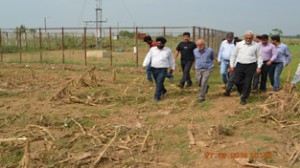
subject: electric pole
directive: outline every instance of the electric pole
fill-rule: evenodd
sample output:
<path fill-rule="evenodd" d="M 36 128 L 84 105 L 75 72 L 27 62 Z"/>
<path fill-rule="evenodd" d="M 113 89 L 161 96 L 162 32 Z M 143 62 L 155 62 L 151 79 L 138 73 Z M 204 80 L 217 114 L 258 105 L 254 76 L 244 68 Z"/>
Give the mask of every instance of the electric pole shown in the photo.
<path fill-rule="evenodd" d="M 101 50 L 102 44 L 101 46 L 102 40 L 102 22 L 107 22 L 107 20 L 103 21 L 102 18 L 102 0 L 95 0 L 97 1 L 96 8 L 96 21 L 84 21 L 85 25 L 87 26 L 88 23 L 96 23 L 96 44 L 97 48 L 100 48 Z"/>

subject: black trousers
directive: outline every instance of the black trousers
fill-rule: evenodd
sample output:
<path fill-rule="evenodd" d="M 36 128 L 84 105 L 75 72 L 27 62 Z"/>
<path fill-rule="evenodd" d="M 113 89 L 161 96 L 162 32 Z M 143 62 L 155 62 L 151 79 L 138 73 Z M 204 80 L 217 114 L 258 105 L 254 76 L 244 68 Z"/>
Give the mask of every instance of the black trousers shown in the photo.
<path fill-rule="evenodd" d="M 259 74 L 254 73 L 256 74 L 254 74 L 253 83 L 253 90 L 257 90 L 258 88 L 259 82 L 260 84 L 260 85 L 259 89 L 263 91 L 267 90 L 266 89 L 267 77 L 269 73 L 270 68 L 271 67 L 266 64 L 269 61 L 264 61 L 261 69 L 261 73 Z"/>
<path fill-rule="evenodd" d="M 255 74 L 257 66 L 257 65 L 256 61 L 255 63 L 245 64 L 237 63 L 235 70 L 235 83 L 237 87 L 238 91 L 238 92 L 242 94 L 241 101 L 246 101 L 250 94 L 251 90 L 251 85 L 253 77 L 254 73 Z"/>
<path fill-rule="evenodd" d="M 183 62 L 181 63 L 182 73 L 183 73 L 182 78 L 180 82 L 180 85 L 183 86 L 184 86 L 184 85 L 186 81 L 188 86 L 192 85 L 192 81 L 191 79 L 190 72 L 193 62 L 194 61 L 185 61 L 187 62 Z"/>

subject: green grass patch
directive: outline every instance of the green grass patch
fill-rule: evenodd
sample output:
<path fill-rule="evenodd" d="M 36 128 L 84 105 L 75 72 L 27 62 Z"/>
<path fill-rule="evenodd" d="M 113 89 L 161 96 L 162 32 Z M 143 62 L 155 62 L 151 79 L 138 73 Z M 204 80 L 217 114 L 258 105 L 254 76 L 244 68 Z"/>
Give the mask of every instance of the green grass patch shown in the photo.
<path fill-rule="evenodd" d="M 275 138 L 268 136 L 256 134 L 256 135 L 251 136 L 253 137 L 253 138 L 265 141 L 270 142 L 274 142 L 277 140 Z"/>
<path fill-rule="evenodd" d="M 15 97 L 19 96 L 19 93 L 15 92 L 7 91 L 0 91 L 0 98 L 8 98 Z"/>

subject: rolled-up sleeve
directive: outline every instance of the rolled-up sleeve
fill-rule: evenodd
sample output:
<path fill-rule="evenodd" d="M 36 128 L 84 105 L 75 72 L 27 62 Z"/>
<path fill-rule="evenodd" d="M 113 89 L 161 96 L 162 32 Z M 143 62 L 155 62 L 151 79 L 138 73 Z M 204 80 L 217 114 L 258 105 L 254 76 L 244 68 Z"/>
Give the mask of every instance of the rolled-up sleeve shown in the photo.
<path fill-rule="evenodd" d="M 145 58 L 143 63 L 143 67 L 145 67 L 149 65 L 151 60 L 150 61 L 151 57 L 151 49 L 147 54 Z"/>
<path fill-rule="evenodd" d="M 170 50 L 168 60 L 169 60 L 170 68 L 170 69 L 175 70 L 175 61 L 172 53 Z"/>

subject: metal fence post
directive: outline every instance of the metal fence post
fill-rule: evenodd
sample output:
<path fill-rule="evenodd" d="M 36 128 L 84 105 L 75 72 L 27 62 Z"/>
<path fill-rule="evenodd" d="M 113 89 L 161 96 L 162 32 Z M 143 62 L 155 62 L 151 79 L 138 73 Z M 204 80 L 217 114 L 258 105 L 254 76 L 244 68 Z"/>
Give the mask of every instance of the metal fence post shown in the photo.
<path fill-rule="evenodd" d="M 166 27 L 164 25 L 163 30 L 163 35 L 165 38 L 166 34 Z"/>
<path fill-rule="evenodd" d="M 192 37 L 193 41 L 194 42 L 195 42 L 196 34 L 196 30 L 194 29 L 196 29 L 194 25 L 193 27 L 193 31 L 192 29 L 193 35 Z"/>
<path fill-rule="evenodd" d="M 83 42 L 84 48 L 84 57 L 85 65 L 87 65 L 87 46 L 86 39 L 87 29 L 85 26 L 84 28 Z"/>
<path fill-rule="evenodd" d="M 136 27 L 135 35 L 135 39 L 136 53 L 136 66 L 138 67 L 139 58 L 138 57 L 138 27 Z"/>
<path fill-rule="evenodd" d="M 113 48 L 112 43 L 112 29 L 110 26 L 109 30 L 110 38 L 109 37 L 110 41 L 110 64 L 112 67 L 112 61 L 113 63 L 112 56 L 113 56 L 112 53 Z"/>
<path fill-rule="evenodd" d="M 210 29 L 207 29 L 207 34 L 208 34 L 207 38 L 208 38 L 207 42 L 207 46 L 211 47 L 210 38 L 211 40 L 210 33 Z"/>
<path fill-rule="evenodd" d="M 47 33 L 48 43 L 48 50 L 50 50 L 50 33 Z"/>
<path fill-rule="evenodd" d="M 3 53 L 2 48 L 2 32 L 0 28 L 0 52 L 1 58 L 1 62 L 3 62 L 3 56 L 2 51 Z"/>
<path fill-rule="evenodd" d="M 206 41 L 206 28 L 203 28 L 203 40 Z"/>
<path fill-rule="evenodd" d="M 41 28 L 39 28 L 39 43 L 40 57 L 40 61 L 42 64 L 43 60 L 42 49 L 42 35 Z"/>
<path fill-rule="evenodd" d="M 20 59 L 20 63 L 22 63 L 22 33 L 20 29 L 19 30 L 18 34 L 19 32 L 19 45 Z"/>
<path fill-rule="evenodd" d="M 64 64 L 65 63 L 65 59 L 64 48 L 64 29 L 63 26 L 61 30 L 62 32 L 62 63 Z"/>

